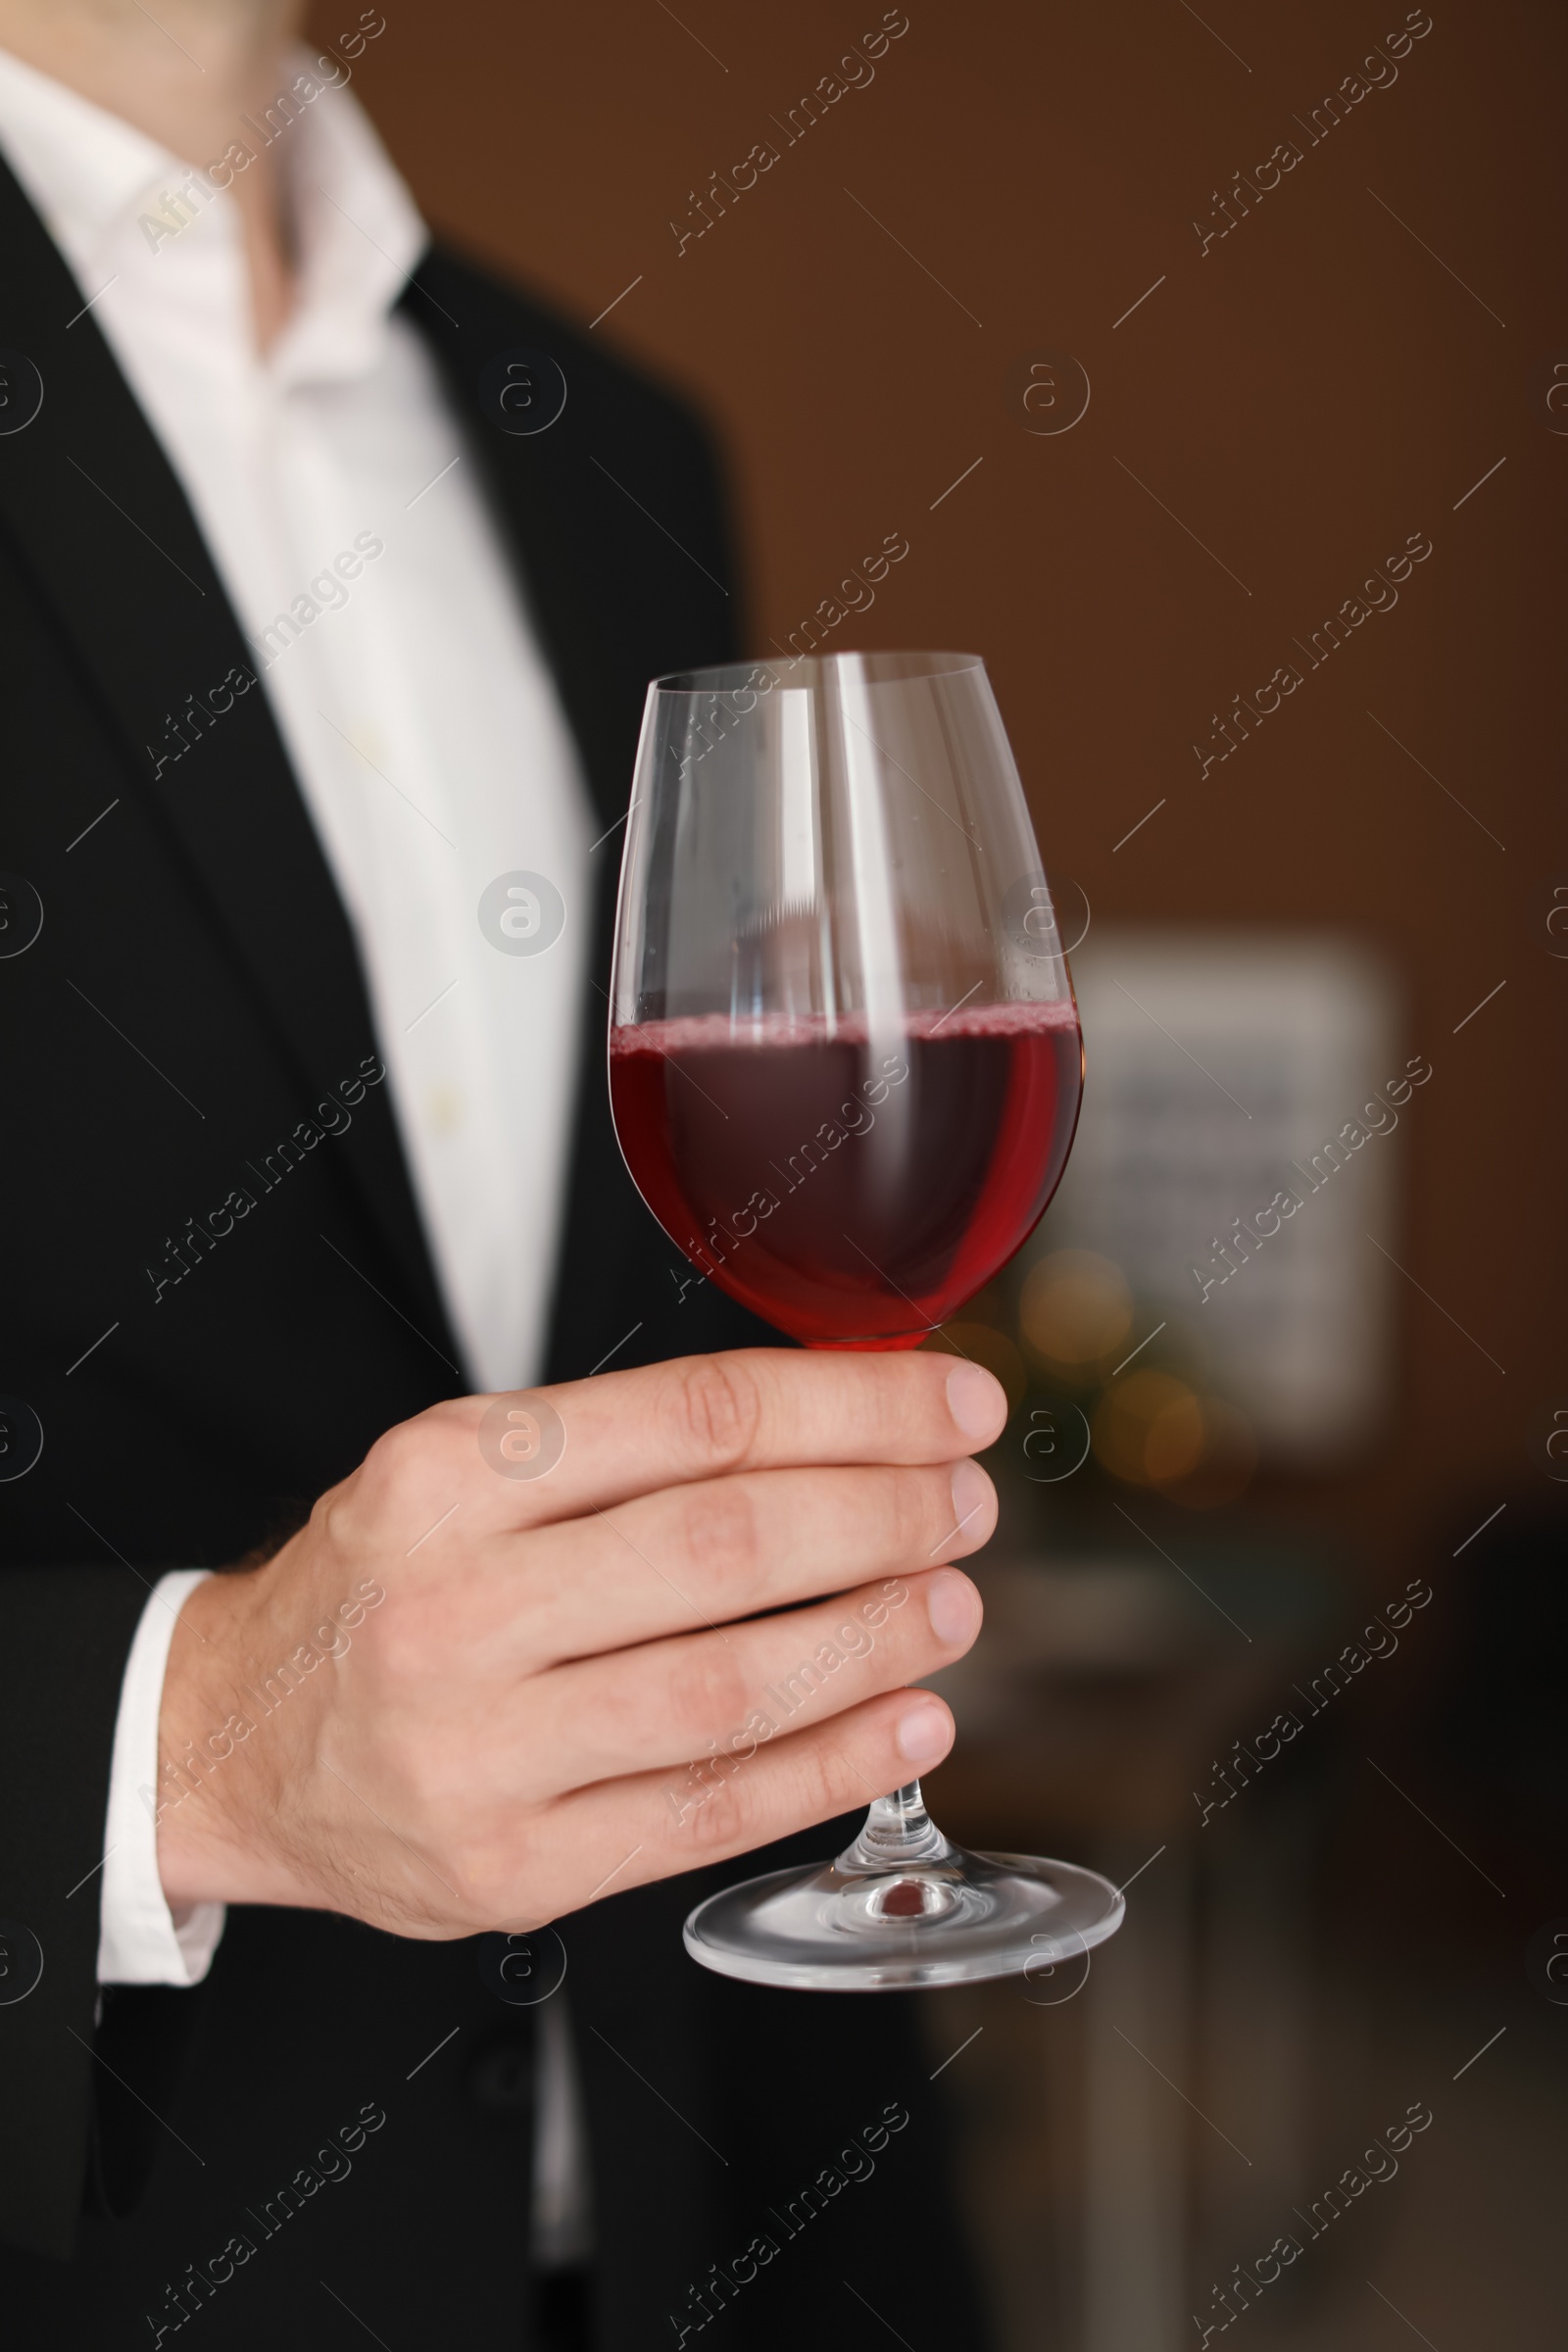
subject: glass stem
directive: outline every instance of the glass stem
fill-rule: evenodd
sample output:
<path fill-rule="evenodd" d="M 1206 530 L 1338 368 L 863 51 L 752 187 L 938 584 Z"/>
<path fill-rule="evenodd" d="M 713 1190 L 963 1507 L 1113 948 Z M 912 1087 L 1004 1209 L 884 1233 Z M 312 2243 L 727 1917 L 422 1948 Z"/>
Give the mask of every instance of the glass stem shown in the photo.
<path fill-rule="evenodd" d="M 837 1868 L 848 1871 L 889 1871 L 911 1865 L 925 1865 L 947 1859 L 954 1849 L 928 1817 L 918 1780 L 873 1801 L 858 1838 L 838 1857 Z"/>

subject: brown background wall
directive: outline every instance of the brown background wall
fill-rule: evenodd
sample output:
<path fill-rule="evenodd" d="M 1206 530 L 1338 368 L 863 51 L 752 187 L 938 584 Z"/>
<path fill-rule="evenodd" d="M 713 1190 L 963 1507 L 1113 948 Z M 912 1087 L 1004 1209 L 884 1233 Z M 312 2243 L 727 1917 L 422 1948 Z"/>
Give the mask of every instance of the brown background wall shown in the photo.
<path fill-rule="evenodd" d="M 1526 1450 L 1532 1416 L 1567 1386 L 1562 1028 L 1568 965 L 1546 953 L 1551 884 L 1566 881 L 1557 704 L 1568 439 L 1549 430 L 1540 365 L 1568 351 L 1561 166 L 1568 20 L 1544 5 L 1444 6 L 1397 71 L 1315 147 L 1298 122 L 1406 17 L 1393 0 L 1264 10 L 1214 0 L 1201 21 L 1179 0 L 1109 9 L 910 0 L 907 32 L 792 147 L 775 123 L 882 15 L 870 0 L 799 0 L 787 10 L 709 0 L 539 10 L 473 0 L 385 0 L 387 28 L 361 59 L 356 81 L 433 225 L 588 321 L 641 275 L 596 332 L 695 394 L 728 442 L 752 564 L 756 650 L 783 637 L 886 532 L 906 533 L 911 553 L 835 645 L 960 645 L 986 654 L 1031 794 L 1048 864 L 1082 881 L 1100 918 L 1343 926 L 1381 945 L 1408 984 L 1408 1047 L 1436 1064 L 1411 1112 L 1405 1263 L 1451 1318 L 1401 1283 L 1401 1389 L 1393 1428 L 1358 1474 L 1298 1499 L 1396 1552 L 1467 1511 L 1553 1496 Z M 1415 531 L 1435 554 L 1239 755 L 1200 780 L 1194 743 Z M 1074 353 L 1094 388 L 1083 421 L 1055 438 L 1026 432 L 1011 369 L 1042 347 Z M 769 138 L 780 160 L 709 234 L 676 251 L 693 194 Z M 1199 250 L 1218 192 L 1293 137 L 1303 159 L 1230 235 Z M 328 39 L 355 20 L 346 0 L 315 13 Z M 1162 795 L 1167 805 L 1122 849 L 1112 847 Z M 1454 1025 L 1501 980 L 1505 989 L 1455 1037 Z"/>

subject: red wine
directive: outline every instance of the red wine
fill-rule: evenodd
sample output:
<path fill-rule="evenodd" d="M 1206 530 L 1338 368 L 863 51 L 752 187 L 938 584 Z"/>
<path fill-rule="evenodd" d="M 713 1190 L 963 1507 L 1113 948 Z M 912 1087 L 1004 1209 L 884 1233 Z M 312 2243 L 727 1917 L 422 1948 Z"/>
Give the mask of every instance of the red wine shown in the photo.
<path fill-rule="evenodd" d="M 740 1034 L 725 1014 L 612 1028 L 609 1051 L 612 1113 L 626 1164 L 655 1217 L 699 1271 L 764 1319 L 809 1346 L 908 1348 L 984 1286 L 1029 1235 L 1058 1183 L 1073 1137 L 1082 1090 L 1082 1041 L 1071 1002 L 993 1004 L 907 1017 L 896 1037 L 868 1039 L 865 1022 L 764 1015 Z"/>

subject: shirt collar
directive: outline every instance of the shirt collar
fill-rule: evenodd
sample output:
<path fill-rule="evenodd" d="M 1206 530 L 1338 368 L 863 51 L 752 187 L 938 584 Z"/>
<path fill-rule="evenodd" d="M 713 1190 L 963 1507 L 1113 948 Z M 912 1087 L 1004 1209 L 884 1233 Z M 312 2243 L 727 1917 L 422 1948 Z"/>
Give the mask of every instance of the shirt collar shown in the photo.
<path fill-rule="evenodd" d="M 280 386 L 353 376 L 368 370 L 383 349 L 390 313 L 429 237 L 414 202 L 333 58 L 331 78 L 318 72 L 311 51 L 296 47 L 284 59 L 278 97 L 269 111 L 236 121 L 228 156 L 259 151 L 292 111 L 282 154 L 298 246 L 295 310 L 265 361 L 253 362 Z M 215 261 L 232 278 L 244 271 L 236 206 L 219 182 L 232 173 L 196 166 L 196 218 L 177 233 L 152 241 L 143 218 L 158 221 L 167 214 L 164 198 L 189 180 L 193 167 L 133 125 L 0 49 L 0 146 L 89 299 L 116 273 L 133 281 L 139 307 L 162 310 L 210 293 Z M 242 317 L 244 305 L 221 306 Z"/>

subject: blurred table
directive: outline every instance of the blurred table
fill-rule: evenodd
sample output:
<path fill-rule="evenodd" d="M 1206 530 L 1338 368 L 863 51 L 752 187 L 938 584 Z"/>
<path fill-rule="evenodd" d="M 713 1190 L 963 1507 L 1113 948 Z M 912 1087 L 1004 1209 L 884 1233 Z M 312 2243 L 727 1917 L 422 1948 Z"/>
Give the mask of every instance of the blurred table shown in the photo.
<path fill-rule="evenodd" d="M 1065 1997 L 1080 1984 L 1084 2045 L 1079 2225 L 1083 2352 L 1170 2352 L 1190 2340 L 1191 2309 L 1184 2256 L 1195 2202 L 1218 2212 L 1238 2244 L 1291 2204 L 1307 2124 L 1311 1811 L 1281 1800 L 1292 1775 L 1267 1764 L 1205 1828 L 1200 1800 L 1225 1793 L 1212 1772 L 1239 1739 L 1250 1745 L 1283 1706 L 1305 1713 L 1292 1687 L 1333 1656 L 1348 1599 L 1342 1580 L 1271 1544 L 1226 1550 L 1184 1544 L 1181 1567 L 1156 1549 L 1075 1558 L 980 1560 L 969 1567 L 986 1599 L 986 1630 L 971 1656 L 930 1681 L 955 1709 L 958 1742 L 926 1788 L 935 1819 L 956 1841 L 990 1849 L 1054 1853 L 1095 1866 L 1129 1890 L 1125 1926 L 1088 1964 L 1061 1972 Z"/>

